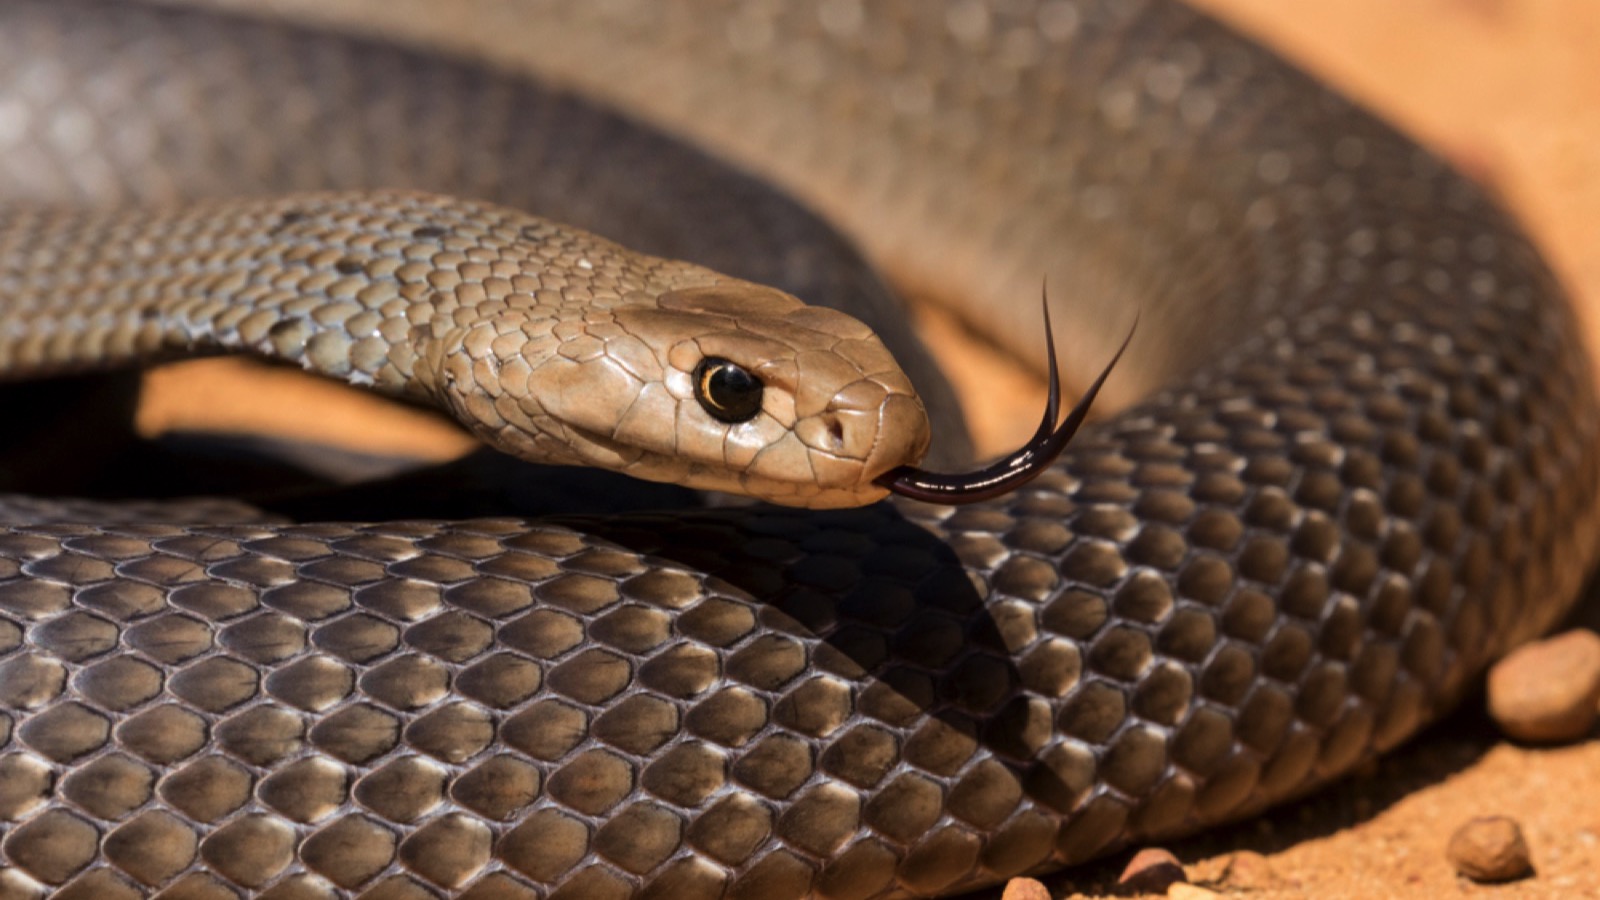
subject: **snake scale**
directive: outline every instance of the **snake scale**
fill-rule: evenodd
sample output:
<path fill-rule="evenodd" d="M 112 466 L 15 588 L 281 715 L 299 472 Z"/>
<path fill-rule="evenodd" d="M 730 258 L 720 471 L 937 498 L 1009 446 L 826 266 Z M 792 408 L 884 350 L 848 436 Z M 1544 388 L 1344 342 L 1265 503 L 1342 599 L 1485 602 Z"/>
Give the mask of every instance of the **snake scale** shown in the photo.
<path fill-rule="evenodd" d="M 1560 290 L 1528 241 L 1482 192 L 1426 152 L 1239 37 L 1180 6 L 1140 0 L 527 2 L 498 7 L 528 33 L 524 63 L 685 136 L 800 194 L 903 282 L 946 302 L 967 302 L 998 339 L 1037 354 L 1037 283 L 1048 275 L 1070 373 L 1081 384 L 1107 358 L 1137 305 L 1145 323 L 1106 393 L 1126 410 L 1085 430 L 1055 467 L 1013 495 L 957 509 L 901 501 L 825 512 L 765 507 L 579 518 L 268 525 L 232 520 L 224 502 L 203 525 L 160 509 L 7 497 L 0 505 L 0 892 L 7 896 L 333 897 L 868 897 L 948 894 L 1244 816 L 1320 785 L 1403 740 L 1459 698 L 1489 661 L 1563 615 L 1593 559 L 1599 454 L 1590 368 Z M 374 350 L 389 293 L 361 312 L 346 302 L 412 261 L 457 266 L 442 291 L 524 289 L 475 247 L 547 246 L 562 289 L 599 294 L 659 276 L 692 293 L 710 277 L 485 204 L 392 193 L 225 199 L 249 191 L 414 187 L 575 217 L 578 224 L 809 296 L 882 293 L 866 268 L 812 264 L 837 238 L 741 174 L 702 175 L 699 154 L 518 77 L 370 42 L 134 3 L 0 3 L 0 357 L 13 377 L 146 356 L 223 333 L 392 390 L 411 361 Z M 185 294 L 195 284 L 239 290 L 238 262 L 265 247 L 276 319 L 248 320 Z M 861 334 L 831 318 L 815 332 L 848 344 Z M 336 253 L 303 243 L 334 232 L 346 242 Z"/>

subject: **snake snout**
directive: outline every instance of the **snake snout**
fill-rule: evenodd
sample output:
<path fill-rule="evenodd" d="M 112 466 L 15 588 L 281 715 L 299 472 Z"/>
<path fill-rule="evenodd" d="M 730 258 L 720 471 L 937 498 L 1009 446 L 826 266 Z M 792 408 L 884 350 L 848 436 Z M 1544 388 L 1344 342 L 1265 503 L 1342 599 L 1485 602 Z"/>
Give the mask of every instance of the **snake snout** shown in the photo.
<path fill-rule="evenodd" d="M 931 433 L 927 413 L 915 394 L 865 378 L 839 391 L 822 412 L 799 419 L 793 431 L 811 453 L 811 463 L 819 482 L 840 487 L 868 485 L 888 470 L 920 461 L 930 442 Z"/>
<path fill-rule="evenodd" d="M 863 475 L 865 481 L 874 482 L 885 473 L 902 465 L 914 465 L 924 458 L 931 442 L 931 428 L 926 410 L 919 398 L 913 394 L 893 394 L 888 397 L 880 408 L 879 440 L 868 456 Z"/>

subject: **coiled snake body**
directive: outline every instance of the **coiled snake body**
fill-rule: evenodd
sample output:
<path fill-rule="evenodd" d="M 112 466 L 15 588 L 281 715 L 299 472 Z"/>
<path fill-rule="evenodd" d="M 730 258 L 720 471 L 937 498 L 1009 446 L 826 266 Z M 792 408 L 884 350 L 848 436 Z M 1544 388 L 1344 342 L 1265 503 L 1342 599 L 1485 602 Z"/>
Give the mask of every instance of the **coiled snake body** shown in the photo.
<path fill-rule="evenodd" d="M 173 524 L 158 512 L 7 498 L 0 541 L 0 811 L 5 893 L 127 896 L 169 887 L 197 895 L 780 896 L 942 894 L 1242 816 L 1322 783 L 1403 739 L 1454 701 L 1489 660 L 1558 619 L 1587 571 L 1596 537 L 1597 421 L 1588 363 L 1559 290 L 1530 245 L 1478 190 L 1412 144 L 1248 44 L 1180 7 L 1134 1 L 529 3 L 508 14 L 530 26 L 527 64 L 676 129 L 801 192 L 903 280 L 945 300 L 971 300 L 998 337 L 1034 352 L 1039 277 L 1069 301 L 1068 367 L 1085 381 L 1140 307 L 1146 324 L 1109 391 L 1140 403 L 1082 434 L 1056 468 L 1013 496 L 955 510 L 900 503 L 818 513 L 765 507 L 533 523 L 513 519 L 375 524 Z M 205 15 L 63 0 L 0 7 L 0 191 L 19 206 L 141 205 L 252 191 L 411 186 L 559 213 L 597 230 L 814 297 L 879 291 L 851 261 L 814 269 L 828 232 L 740 175 L 708 175 L 698 155 L 523 81 L 390 48 Z M 472 338 L 457 306 L 420 321 L 382 278 L 492 303 L 498 290 L 612 296 L 728 283 L 495 207 L 386 192 L 207 201 L 172 213 L 8 212 L 0 217 L 0 358 L 16 377 L 223 343 L 272 350 L 351 379 L 509 418 L 511 406 L 452 389 L 513 365 L 486 349 L 521 325 Z M 405 379 L 436 344 L 394 351 L 387 323 L 402 321 L 465 346 L 469 357 L 422 389 Z M 509 246 L 547 249 L 546 281 L 531 287 L 496 267 Z M 238 291 L 276 311 L 260 320 L 206 302 L 209 291 Z M 867 340 L 840 321 L 808 319 L 826 344 Z M 585 459 L 628 454 L 577 425 Z M 828 423 L 796 439 L 807 448 L 854 439 Z M 621 332 L 650 330 L 617 312 Z"/>

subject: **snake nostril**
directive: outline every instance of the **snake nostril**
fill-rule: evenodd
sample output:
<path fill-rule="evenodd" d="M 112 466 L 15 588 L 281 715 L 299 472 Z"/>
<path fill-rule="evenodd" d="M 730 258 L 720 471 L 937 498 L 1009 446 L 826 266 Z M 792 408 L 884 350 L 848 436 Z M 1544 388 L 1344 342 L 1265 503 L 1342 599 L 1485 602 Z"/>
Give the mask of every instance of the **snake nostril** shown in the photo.
<path fill-rule="evenodd" d="M 836 416 L 829 416 L 827 422 L 826 431 L 831 447 L 836 451 L 845 445 L 845 432 L 842 420 Z"/>

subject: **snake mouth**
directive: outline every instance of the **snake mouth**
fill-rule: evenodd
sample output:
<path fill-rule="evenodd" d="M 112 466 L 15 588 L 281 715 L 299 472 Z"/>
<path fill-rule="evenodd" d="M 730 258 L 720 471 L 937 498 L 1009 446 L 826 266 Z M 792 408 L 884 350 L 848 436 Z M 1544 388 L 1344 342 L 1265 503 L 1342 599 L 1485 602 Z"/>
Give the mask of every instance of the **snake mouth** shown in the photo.
<path fill-rule="evenodd" d="M 1139 322 L 1138 314 L 1117 351 L 1061 422 L 1056 424 L 1060 403 L 1060 380 L 1047 296 L 1042 301 L 1047 350 L 1048 398 L 1040 425 L 1032 437 L 1019 449 L 986 467 L 969 473 L 936 473 L 913 466 L 900 466 L 875 479 L 875 484 L 897 495 L 925 502 L 944 505 L 962 505 L 995 498 L 1020 488 L 1048 469 L 1062 453 L 1085 419 L 1103 384 L 1130 344 Z"/>
<path fill-rule="evenodd" d="M 600 467 L 644 480 L 672 484 L 691 489 L 719 491 L 789 506 L 815 507 L 821 504 L 829 507 L 859 505 L 867 500 L 857 498 L 857 490 L 831 489 L 807 479 L 780 479 L 767 475 L 755 475 L 743 469 L 719 466 L 637 446 L 571 423 L 563 423 L 577 451 L 573 464 Z"/>

